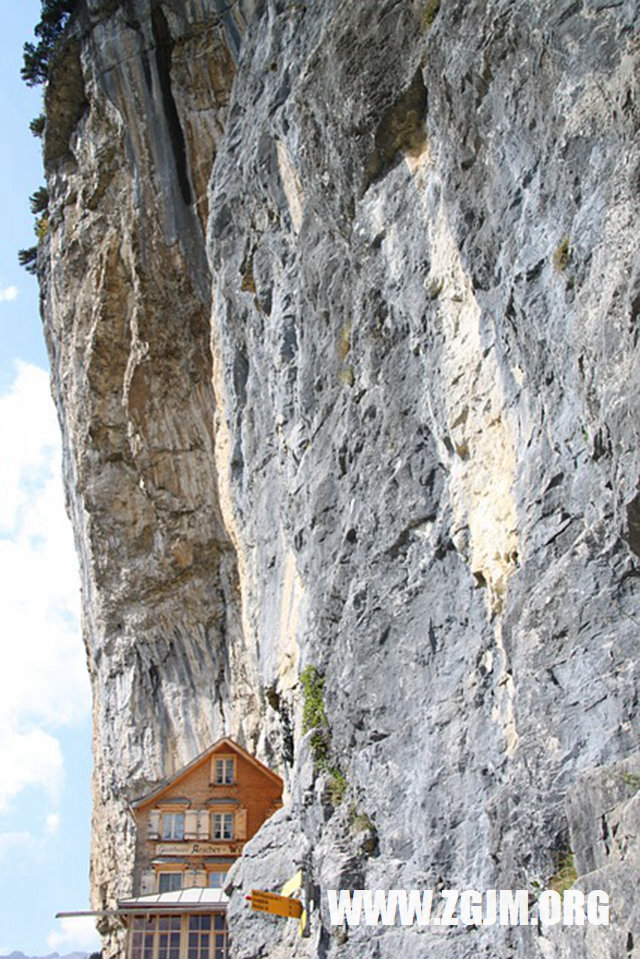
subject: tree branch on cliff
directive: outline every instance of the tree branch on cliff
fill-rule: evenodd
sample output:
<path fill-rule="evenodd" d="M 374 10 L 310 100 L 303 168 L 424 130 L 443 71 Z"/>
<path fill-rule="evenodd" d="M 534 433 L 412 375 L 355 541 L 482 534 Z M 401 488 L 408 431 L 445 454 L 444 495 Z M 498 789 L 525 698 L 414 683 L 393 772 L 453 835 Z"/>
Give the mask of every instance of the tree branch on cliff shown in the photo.
<path fill-rule="evenodd" d="M 24 46 L 23 63 L 21 70 L 21 78 L 31 87 L 45 82 L 48 78 L 50 56 L 56 43 L 64 32 L 70 17 L 76 5 L 76 0 L 42 0 L 41 13 L 41 18 L 34 31 L 35 35 L 38 39 L 37 43 L 26 42 Z"/>

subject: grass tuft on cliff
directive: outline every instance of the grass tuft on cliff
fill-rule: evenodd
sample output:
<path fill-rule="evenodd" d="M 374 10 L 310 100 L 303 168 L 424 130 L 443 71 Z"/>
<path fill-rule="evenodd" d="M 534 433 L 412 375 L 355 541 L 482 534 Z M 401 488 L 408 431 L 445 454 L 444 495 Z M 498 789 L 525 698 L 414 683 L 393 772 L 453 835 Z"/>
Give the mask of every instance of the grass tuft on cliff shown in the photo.
<path fill-rule="evenodd" d="M 308 665 L 299 676 L 304 695 L 302 722 L 303 734 L 312 731 L 310 745 L 315 771 L 329 774 L 328 792 L 332 805 L 337 806 L 343 801 L 349 787 L 346 777 L 339 767 L 330 761 L 331 741 L 329 726 L 324 705 L 324 697 L 325 677 L 314 665 Z"/>
<path fill-rule="evenodd" d="M 570 256 L 570 239 L 568 235 L 564 235 L 555 250 L 553 256 L 553 266 L 557 272 L 563 272 L 566 268 L 569 262 Z"/>
<path fill-rule="evenodd" d="M 304 699 L 302 723 L 304 733 L 316 728 L 325 728 L 328 724 L 324 707 L 323 698 L 325 679 L 324 675 L 318 671 L 315 666 L 310 665 L 300 674 L 300 679 L 303 689 Z"/>
<path fill-rule="evenodd" d="M 423 28 L 427 30 L 430 29 L 439 11 L 441 3 L 441 0 L 427 0 L 423 6 L 420 17 Z"/>
<path fill-rule="evenodd" d="M 560 858 L 556 872 L 550 879 L 548 884 L 549 888 L 561 894 L 565 891 L 573 886 L 577 878 L 577 872 L 574 863 L 573 853 L 569 851 Z"/>

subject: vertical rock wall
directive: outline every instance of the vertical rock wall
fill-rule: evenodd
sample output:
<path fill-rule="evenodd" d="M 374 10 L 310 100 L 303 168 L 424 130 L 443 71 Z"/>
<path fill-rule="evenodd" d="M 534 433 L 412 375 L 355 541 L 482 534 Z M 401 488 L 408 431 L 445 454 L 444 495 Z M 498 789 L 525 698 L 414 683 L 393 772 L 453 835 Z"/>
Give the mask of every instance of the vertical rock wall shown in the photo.
<path fill-rule="evenodd" d="M 255 838 L 231 878 L 234 956 L 321 956 L 584 957 L 633 955 L 640 937 L 635 886 L 638 752 L 638 324 L 640 320 L 637 2 L 414 1 L 239 4 L 156 2 L 93 2 L 77 19 L 48 88 L 47 164 L 53 201 L 49 239 L 41 254 L 45 320 L 65 441 L 67 486 L 83 569 L 86 641 L 95 697 L 96 769 L 93 876 L 96 905 L 114 901 L 132 845 L 125 799 L 185 762 L 224 730 L 286 775 L 291 801 Z M 385 929 L 331 930 L 323 908 L 307 941 L 279 922 L 247 914 L 242 888 L 277 888 L 303 859 L 320 888 L 538 888 L 547 885 L 571 849 L 582 887 L 611 889 L 610 929 Z M 322 757 L 303 728 L 300 671 L 324 678 Z"/>
<path fill-rule="evenodd" d="M 152 4 L 143 2 L 82 7 L 70 38 L 58 54 L 46 98 L 48 122 L 45 155 L 52 198 L 43 303 L 54 384 L 63 429 L 67 488 L 82 568 L 85 636 L 94 697 L 95 760 L 92 883 L 95 908 L 113 907 L 117 895 L 130 894 L 134 829 L 126 804 L 159 779 L 177 769 L 230 727 L 252 747 L 258 734 L 251 654 L 243 651 L 237 561 L 218 503 L 209 339 L 211 298 L 205 243 L 208 180 L 224 129 L 244 14 L 238 4 L 232 14 L 218 15 L 215 4 Z"/>

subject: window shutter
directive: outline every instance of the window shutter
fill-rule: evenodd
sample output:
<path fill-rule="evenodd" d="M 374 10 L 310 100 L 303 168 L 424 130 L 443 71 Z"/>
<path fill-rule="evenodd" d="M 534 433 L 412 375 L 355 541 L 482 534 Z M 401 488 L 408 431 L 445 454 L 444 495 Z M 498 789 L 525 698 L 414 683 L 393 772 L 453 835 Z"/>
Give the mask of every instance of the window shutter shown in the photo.
<path fill-rule="evenodd" d="M 158 839 L 160 835 L 160 811 L 154 810 L 149 813 L 147 836 L 148 839 Z"/>
<path fill-rule="evenodd" d="M 209 828 L 210 824 L 210 815 L 208 811 L 205 810 L 198 813 L 198 817 L 197 838 L 203 840 L 208 840 L 210 836 L 210 832 Z"/>
<path fill-rule="evenodd" d="M 193 810 L 188 810 L 185 814 L 185 828 L 184 839 L 194 839 L 198 838 L 198 812 Z"/>
<path fill-rule="evenodd" d="M 235 837 L 239 840 L 243 840 L 247 838 L 247 812 L 246 808 L 240 808 L 235 815 Z"/>

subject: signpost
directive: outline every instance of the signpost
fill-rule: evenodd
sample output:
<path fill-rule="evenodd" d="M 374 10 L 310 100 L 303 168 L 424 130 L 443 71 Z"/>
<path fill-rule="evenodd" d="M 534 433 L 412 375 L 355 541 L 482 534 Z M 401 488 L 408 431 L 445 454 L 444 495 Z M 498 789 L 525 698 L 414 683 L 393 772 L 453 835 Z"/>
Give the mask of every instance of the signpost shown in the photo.
<path fill-rule="evenodd" d="M 312 885 L 301 868 L 281 888 L 280 894 L 259 890 L 252 890 L 251 896 L 245 897 L 251 904 L 252 910 L 270 913 L 288 918 L 299 918 L 299 934 L 307 939 L 310 935 L 309 916 L 314 907 L 314 898 Z M 303 896 L 304 902 L 295 897 L 299 895 Z"/>
<path fill-rule="evenodd" d="M 247 897 L 251 904 L 252 910 L 256 911 L 265 912 L 290 918 L 301 918 L 303 911 L 303 906 L 300 900 L 295 899 L 269 892 L 253 889 L 250 896 Z"/>

